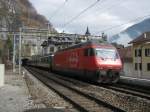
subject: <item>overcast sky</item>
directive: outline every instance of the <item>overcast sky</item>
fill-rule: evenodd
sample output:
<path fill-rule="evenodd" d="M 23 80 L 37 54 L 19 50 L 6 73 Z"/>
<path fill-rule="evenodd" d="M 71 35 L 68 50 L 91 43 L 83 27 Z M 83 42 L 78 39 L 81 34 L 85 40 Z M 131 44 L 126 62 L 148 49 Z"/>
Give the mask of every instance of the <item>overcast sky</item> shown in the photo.
<path fill-rule="evenodd" d="M 97 1 L 98 0 L 66 0 L 68 1 L 62 0 L 30 0 L 30 1 L 39 13 L 45 16 L 52 24 L 58 31 L 62 32 L 63 30 L 66 32 L 73 33 L 84 34 L 87 26 L 88 26 L 91 34 L 98 35 L 103 31 L 106 29 L 110 28 L 113 26 L 120 25 L 125 23 L 129 23 L 124 25 L 120 27 L 114 28 L 110 30 L 106 30 L 105 33 L 111 36 L 111 35 L 115 34 L 139 21 L 130 21 L 140 17 L 147 15 L 150 15 L 150 0 L 99 0 L 99 2 L 93 7 L 87 11 L 77 18 L 72 22 L 65 27 L 64 28 L 64 24 L 68 22 L 70 19 L 74 17 L 81 12 L 81 11 Z M 58 11 L 58 10 L 61 6 L 61 10 Z"/>

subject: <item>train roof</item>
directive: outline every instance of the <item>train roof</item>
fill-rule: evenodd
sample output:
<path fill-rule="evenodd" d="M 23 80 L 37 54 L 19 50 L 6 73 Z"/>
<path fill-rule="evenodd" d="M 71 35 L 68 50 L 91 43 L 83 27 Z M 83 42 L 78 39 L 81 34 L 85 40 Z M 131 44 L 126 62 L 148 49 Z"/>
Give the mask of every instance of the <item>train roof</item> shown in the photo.
<path fill-rule="evenodd" d="M 51 56 L 52 57 L 55 55 L 53 54 L 49 54 L 45 55 L 32 55 L 33 59 L 34 57 L 39 58 L 43 58 Z"/>
<path fill-rule="evenodd" d="M 111 44 L 105 41 L 99 40 L 100 41 L 96 40 L 89 40 L 89 41 L 77 44 L 78 45 L 74 45 L 70 47 L 63 49 L 62 49 L 56 52 L 59 52 L 68 50 L 77 48 L 89 45 L 104 45 L 113 47 Z"/>

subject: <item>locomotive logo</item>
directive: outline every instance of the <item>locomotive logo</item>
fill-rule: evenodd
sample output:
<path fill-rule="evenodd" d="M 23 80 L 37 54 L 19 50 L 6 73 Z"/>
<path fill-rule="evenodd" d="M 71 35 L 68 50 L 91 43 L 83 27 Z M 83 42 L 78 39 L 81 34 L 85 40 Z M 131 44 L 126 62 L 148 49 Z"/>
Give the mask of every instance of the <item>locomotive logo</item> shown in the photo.
<path fill-rule="evenodd" d="M 79 57 L 77 52 L 72 52 L 69 58 L 69 61 L 70 67 L 77 67 L 78 65 L 78 57 Z"/>

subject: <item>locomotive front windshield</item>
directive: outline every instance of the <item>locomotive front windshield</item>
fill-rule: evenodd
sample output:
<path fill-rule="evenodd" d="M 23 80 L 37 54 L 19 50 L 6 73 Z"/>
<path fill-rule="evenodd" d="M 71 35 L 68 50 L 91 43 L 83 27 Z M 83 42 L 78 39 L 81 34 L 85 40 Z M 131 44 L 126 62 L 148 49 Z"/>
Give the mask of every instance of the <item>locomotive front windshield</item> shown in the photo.
<path fill-rule="evenodd" d="M 96 56 L 99 57 L 103 58 L 104 59 L 118 59 L 119 58 L 118 54 L 115 49 L 108 49 L 104 48 L 106 49 L 102 48 L 104 49 L 98 48 L 95 49 L 96 53 Z"/>

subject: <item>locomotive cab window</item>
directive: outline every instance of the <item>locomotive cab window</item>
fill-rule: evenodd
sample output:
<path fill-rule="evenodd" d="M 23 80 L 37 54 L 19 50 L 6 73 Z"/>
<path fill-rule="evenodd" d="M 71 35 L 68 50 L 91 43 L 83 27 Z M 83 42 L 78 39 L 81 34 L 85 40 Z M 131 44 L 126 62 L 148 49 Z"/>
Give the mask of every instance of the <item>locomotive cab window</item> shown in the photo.
<path fill-rule="evenodd" d="M 95 50 L 92 48 L 88 48 L 84 50 L 84 56 L 94 56 L 95 54 Z"/>
<path fill-rule="evenodd" d="M 118 59 L 119 57 L 119 56 L 115 49 L 110 49 L 102 48 L 104 49 L 100 48 L 97 48 L 96 51 L 96 56 L 99 57 L 103 58 L 103 59 L 107 58 L 114 59 Z"/>

